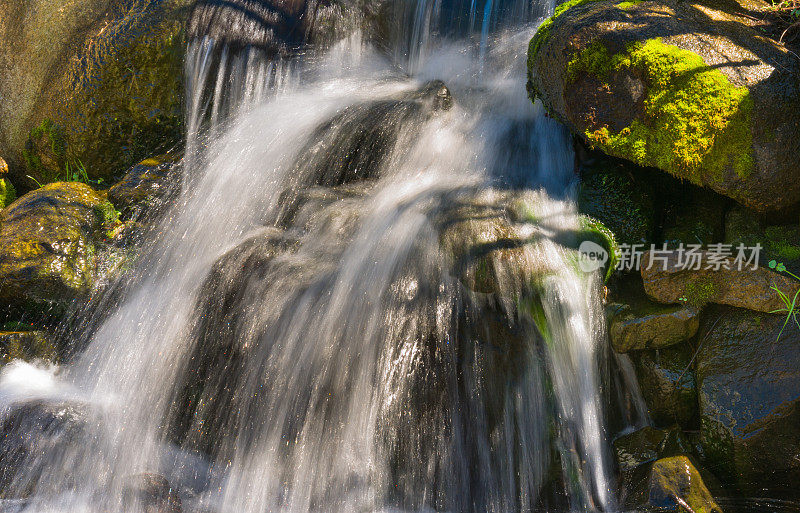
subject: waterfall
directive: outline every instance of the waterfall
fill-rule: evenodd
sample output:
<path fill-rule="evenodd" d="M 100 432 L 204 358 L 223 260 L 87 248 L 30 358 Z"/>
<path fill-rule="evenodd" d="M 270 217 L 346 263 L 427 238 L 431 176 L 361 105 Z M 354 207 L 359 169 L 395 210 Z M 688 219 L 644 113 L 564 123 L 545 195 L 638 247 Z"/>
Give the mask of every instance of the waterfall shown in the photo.
<path fill-rule="evenodd" d="M 15 362 L 0 372 L 0 426 L 20 439 L 0 453 L 0 481 L 6 497 L 24 498 L 7 504 L 26 512 L 128 512 L 173 511 L 233 513 L 375 511 L 613 511 L 615 503 L 604 424 L 605 331 L 599 272 L 580 272 L 574 249 L 582 227 L 573 199 L 573 155 L 567 133 L 528 100 L 524 86 L 526 46 L 536 26 L 506 21 L 523 6 L 489 2 L 464 8 L 465 29 L 443 31 L 441 18 L 417 14 L 461 8 L 457 3 L 434 6 L 422 1 L 405 12 L 419 19 L 410 46 L 427 45 L 407 74 L 408 60 L 399 64 L 358 34 L 339 40 L 322 55 L 301 62 L 200 37 L 191 42 L 187 59 L 188 127 L 185 186 L 131 272 L 137 278 L 120 299 L 100 306 L 108 310 L 82 354 L 58 369 Z M 521 19 L 535 20 L 541 13 L 527 6 Z"/>

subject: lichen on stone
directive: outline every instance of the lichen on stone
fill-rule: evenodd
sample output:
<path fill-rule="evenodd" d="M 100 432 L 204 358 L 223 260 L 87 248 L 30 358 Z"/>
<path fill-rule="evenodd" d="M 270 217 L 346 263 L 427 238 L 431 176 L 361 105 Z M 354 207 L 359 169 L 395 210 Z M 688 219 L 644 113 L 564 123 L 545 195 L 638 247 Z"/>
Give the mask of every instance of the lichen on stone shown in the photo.
<path fill-rule="evenodd" d="M 597 41 L 573 57 L 567 68 L 567 83 L 574 82 L 583 74 L 590 74 L 606 82 L 612 73 L 623 72 L 630 73 L 642 79 L 647 91 L 643 101 L 643 114 L 616 134 L 605 125 L 588 129 L 585 135 L 591 143 L 610 154 L 631 160 L 641 165 L 657 167 L 701 185 L 721 180 L 724 171 L 731 169 L 741 178 L 747 177 L 754 168 L 751 126 L 752 100 L 746 87 L 736 87 L 718 70 L 707 65 L 699 55 L 663 42 L 660 37 L 629 45 L 625 51 L 612 55 L 602 43 Z"/>

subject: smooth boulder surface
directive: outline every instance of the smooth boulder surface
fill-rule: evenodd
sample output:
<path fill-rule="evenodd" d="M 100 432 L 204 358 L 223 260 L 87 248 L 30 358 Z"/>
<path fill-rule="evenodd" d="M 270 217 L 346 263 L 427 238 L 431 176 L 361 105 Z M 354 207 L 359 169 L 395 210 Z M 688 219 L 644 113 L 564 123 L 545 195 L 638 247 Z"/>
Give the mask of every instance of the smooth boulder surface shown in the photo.
<path fill-rule="evenodd" d="M 46 0 L 0 2 L 0 111 L 0 152 L 9 162 L 15 184 L 26 189 L 35 186 L 26 176 L 30 174 L 40 182 L 73 179 L 71 175 L 83 169 L 91 176 L 107 177 L 120 172 L 154 152 L 165 151 L 180 140 L 183 133 L 182 72 L 185 49 L 184 25 L 191 0 L 88 0 L 57 2 Z"/>
<path fill-rule="evenodd" d="M 699 307 L 709 303 L 723 304 L 761 312 L 771 312 L 785 307 L 778 293 L 770 288 L 775 286 L 792 299 L 800 287 L 800 283 L 787 276 L 763 267 L 752 268 L 752 264 L 740 268 L 733 258 L 722 258 L 723 264 L 719 265 L 709 252 L 699 251 L 700 266 L 686 264 L 690 258 L 678 251 L 660 252 L 656 255 L 648 250 L 642 257 L 641 273 L 647 295 L 656 301 L 667 304 L 687 304 L 693 307 Z"/>
<path fill-rule="evenodd" d="M 763 314 L 737 309 L 719 307 L 706 318 L 699 336 L 703 339 L 696 361 L 702 431 L 701 440 L 708 468 L 729 484 L 738 487 L 743 493 L 796 493 L 800 475 L 800 329 L 791 322 L 778 337 L 785 320 L 784 316 Z"/>
<path fill-rule="evenodd" d="M 605 0 L 573 0 L 558 7 L 555 16 L 543 23 L 529 47 L 529 92 L 542 100 L 549 111 L 592 145 L 613 156 L 627 159 L 643 166 L 659 168 L 675 176 L 712 189 L 759 212 L 784 209 L 800 201 L 800 182 L 796 178 L 796 162 L 800 152 L 800 61 L 787 50 L 746 25 L 746 18 L 725 12 L 723 1 L 712 7 L 693 1 L 659 0 L 624 2 Z"/>
<path fill-rule="evenodd" d="M 89 186 L 76 182 L 62 182 L 50 184 L 26 194 L 0 213 L 0 300 L 22 306 L 33 304 L 44 305 L 63 305 L 88 293 L 96 278 L 96 266 L 99 247 L 108 230 L 118 224 L 117 214 L 112 205 Z"/>
<path fill-rule="evenodd" d="M 667 347 L 689 339 L 696 333 L 699 326 L 699 311 L 693 307 L 675 306 L 664 306 L 645 301 L 634 301 L 632 305 L 625 304 L 619 305 L 610 322 L 610 339 L 615 352 L 624 353 L 635 350 L 657 349 Z"/>

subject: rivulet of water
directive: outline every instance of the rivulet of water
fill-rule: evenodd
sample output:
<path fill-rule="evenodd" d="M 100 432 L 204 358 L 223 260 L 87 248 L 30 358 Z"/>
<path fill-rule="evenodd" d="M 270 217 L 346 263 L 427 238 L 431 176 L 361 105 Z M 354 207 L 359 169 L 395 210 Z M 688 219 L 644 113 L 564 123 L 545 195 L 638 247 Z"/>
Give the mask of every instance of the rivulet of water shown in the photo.
<path fill-rule="evenodd" d="M 93 512 L 208 511 L 222 513 L 384 511 L 612 511 L 615 503 L 606 450 L 601 371 L 605 352 L 600 273 L 582 273 L 569 246 L 583 229 L 572 199 L 573 157 L 568 135 L 525 96 L 525 52 L 536 25 L 480 22 L 468 30 L 435 38 L 413 73 L 357 37 L 346 38 L 313 62 L 276 64 L 199 39 L 192 42 L 187 63 L 189 100 L 186 184 L 133 270 L 138 279 L 95 328 L 86 350 L 61 368 L 12 363 L 0 374 L 0 424 L 20 440 L 0 453 L 2 483 L 10 506 L 28 512 Z M 466 16 L 493 20 L 492 2 Z"/>

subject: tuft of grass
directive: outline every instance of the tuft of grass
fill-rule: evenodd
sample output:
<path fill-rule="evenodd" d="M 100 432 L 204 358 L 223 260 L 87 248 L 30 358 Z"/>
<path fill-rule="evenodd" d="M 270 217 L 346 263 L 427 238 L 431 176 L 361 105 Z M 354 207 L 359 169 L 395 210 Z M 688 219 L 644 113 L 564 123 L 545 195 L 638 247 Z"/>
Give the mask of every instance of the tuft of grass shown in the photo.
<path fill-rule="evenodd" d="M 791 300 L 788 295 L 779 289 L 774 282 L 771 289 L 775 291 L 783 303 L 785 307 L 769 312 L 772 313 L 785 313 L 786 317 L 785 321 L 776 339 L 776 343 L 779 340 L 790 320 L 793 320 L 800 330 L 800 322 L 797 318 L 797 300 L 800 295 L 800 288 Z M 772 269 L 786 274 L 800 281 L 800 277 L 787 270 L 784 264 L 775 260 L 771 260 L 767 265 Z"/>

